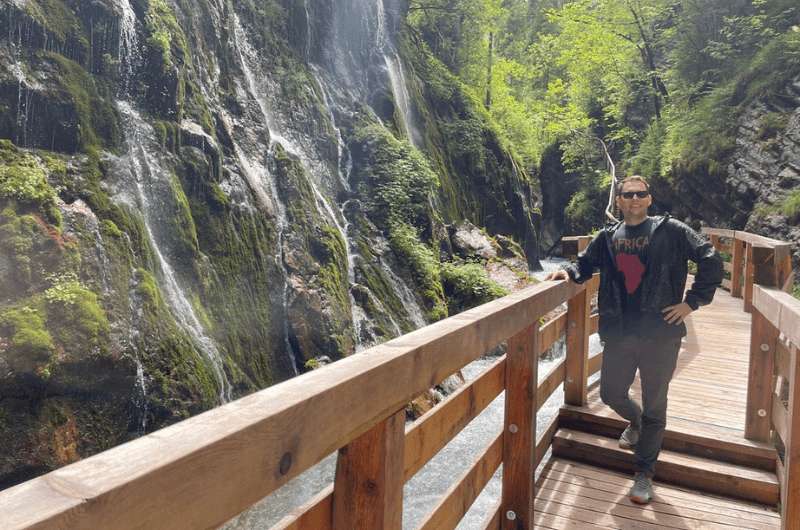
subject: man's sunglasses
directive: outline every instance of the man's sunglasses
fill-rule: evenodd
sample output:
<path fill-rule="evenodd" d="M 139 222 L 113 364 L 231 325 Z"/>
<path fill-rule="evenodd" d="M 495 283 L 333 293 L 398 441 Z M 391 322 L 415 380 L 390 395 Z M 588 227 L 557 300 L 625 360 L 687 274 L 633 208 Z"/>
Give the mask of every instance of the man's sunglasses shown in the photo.
<path fill-rule="evenodd" d="M 628 200 L 633 199 L 634 196 L 641 199 L 647 198 L 650 194 L 650 192 L 646 190 L 641 191 L 629 192 L 623 192 L 619 195 Z"/>

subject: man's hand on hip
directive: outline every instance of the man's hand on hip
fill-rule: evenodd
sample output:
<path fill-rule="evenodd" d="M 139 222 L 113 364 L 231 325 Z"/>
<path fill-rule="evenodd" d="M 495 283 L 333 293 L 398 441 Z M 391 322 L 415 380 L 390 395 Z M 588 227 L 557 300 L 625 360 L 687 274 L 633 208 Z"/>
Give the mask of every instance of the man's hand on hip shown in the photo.
<path fill-rule="evenodd" d="M 684 320 L 693 310 L 687 303 L 684 302 L 676 305 L 668 306 L 662 310 L 662 314 L 664 314 L 664 320 L 671 324 L 681 324 Z"/>
<path fill-rule="evenodd" d="M 565 280 L 569 281 L 569 277 L 568 273 L 564 270 L 558 270 L 550 273 L 545 279 L 545 281 L 560 280 Z"/>

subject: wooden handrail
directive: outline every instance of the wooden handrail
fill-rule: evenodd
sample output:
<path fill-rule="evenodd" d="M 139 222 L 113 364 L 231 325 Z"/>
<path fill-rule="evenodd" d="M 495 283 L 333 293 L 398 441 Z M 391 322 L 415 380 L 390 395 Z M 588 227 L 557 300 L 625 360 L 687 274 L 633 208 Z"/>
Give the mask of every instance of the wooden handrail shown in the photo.
<path fill-rule="evenodd" d="M 341 447 L 336 484 L 364 502 L 366 494 L 359 490 L 360 478 L 383 481 L 375 507 L 392 513 L 370 514 L 372 524 L 397 527 L 398 486 L 394 475 L 404 478 L 403 465 L 405 436 L 397 434 L 398 420 L 406 403 L 498 344 L 534 326 L 537 334 L 539 318 L 587 289 L 568 282 L 545 282 L 467 311 L 319 369 L 225 405 L 12 488 L 0 492 L 0 508 L 5 528 L 135 528 L 146 527 L 195 528 L 219 526 Z M 338 518 L 336 511 L 356 509 L 337 501 L 327 505 L 336 526 L 357 524 L 349 517 Z M 400 460 L 400 473 L 388 473 L 388 459 L 395 468 Z M 381 447 L 379 460 L 375 460 L 376 445 Z M 360 506 L 362 513 L 370 513 L 370 506 Z"/>
<path fill-rule="evenodd" d="M 747 437 L 766 441 L 772 428 L 785 446 L 783 462 L 779 461 L 777 467 L 781 489 L 783 529 L 795 528 L 800 518 L 800 355 L 797 348 L 800 343 L 800 302 L 787 293 L 775 288 L 755 285 L 753 289 L 753 316 L 751 331 L 751 345 L 750 378 L 748 382 Z M 788 406 L 783 403 L 780 395 L 773 392 L 776 386 L 774 374 L 788 382 Z"/>

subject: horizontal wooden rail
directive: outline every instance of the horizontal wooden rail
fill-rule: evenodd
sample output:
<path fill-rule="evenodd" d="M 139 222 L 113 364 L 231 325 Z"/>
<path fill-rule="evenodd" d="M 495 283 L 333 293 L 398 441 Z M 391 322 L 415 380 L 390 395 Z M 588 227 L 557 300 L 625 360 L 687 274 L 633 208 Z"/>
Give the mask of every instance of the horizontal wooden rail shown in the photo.
<path fill-rule="evenodd" d="M 400 410 L 406 403 L 503 341 L 518 334 L 538 319 L 586 289 L 568 282 L 543 282 L 303 375 L 1 492 L 0 505 L 4 528 L 50 527 L 91 528 L 135 528 L 148 527 L 193 528 L 219 526 L 338 449 L 346 446 Z"/>

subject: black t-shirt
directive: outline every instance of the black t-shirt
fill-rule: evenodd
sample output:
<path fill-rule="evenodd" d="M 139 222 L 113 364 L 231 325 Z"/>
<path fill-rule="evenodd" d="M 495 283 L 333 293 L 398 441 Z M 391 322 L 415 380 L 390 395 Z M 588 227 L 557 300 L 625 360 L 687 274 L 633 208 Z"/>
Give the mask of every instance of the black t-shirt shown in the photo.
<path fill-rule="evenodd" d="M 641 318 L 641 284 L 647 270 L 648 260 L 648 250 L 654 222 L 649 216 L 645 221 L 635 226 L 630 226 L 623 223 L 617 229 L 612 238 L 612 245 L 614 252 L 615 265 L 621 276 L 620 285 L 623 303 L 624 319 L 624 326 L 626 330 L 632 331 L 638 328 Z"/>

